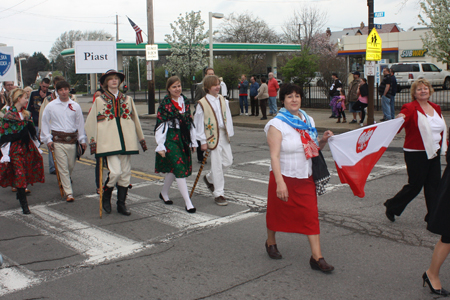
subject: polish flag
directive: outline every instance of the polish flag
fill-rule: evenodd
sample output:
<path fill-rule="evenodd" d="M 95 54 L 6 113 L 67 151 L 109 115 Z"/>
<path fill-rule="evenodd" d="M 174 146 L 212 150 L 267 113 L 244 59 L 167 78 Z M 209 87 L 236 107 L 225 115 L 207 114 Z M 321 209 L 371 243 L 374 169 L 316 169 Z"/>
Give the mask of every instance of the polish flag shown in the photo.
<path fill-rule="evenodd" d="M 404 121 L 404 118 L 396 118 L 396 119 L 373 125 L 330 137 L 328 141 L 341 183 L 348 183 L 354 194 L 362 199 L 365 195 L 364 188 L 368 177 L 373 168 L 385 151 L 401 127 Z"/>

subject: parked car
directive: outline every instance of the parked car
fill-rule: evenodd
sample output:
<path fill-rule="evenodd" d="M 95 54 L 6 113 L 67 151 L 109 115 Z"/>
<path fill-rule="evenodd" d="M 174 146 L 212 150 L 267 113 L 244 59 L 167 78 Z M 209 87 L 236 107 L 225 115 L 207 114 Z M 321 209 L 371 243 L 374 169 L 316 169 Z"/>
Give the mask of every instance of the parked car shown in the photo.
<path fill-rule="evenodd" d="M 323 78 L 320 72 L 315 72 L 315 77 L 312 78 L 309 84 L 312 86 L 324 86 L 324 83 Z"/>
<path fill-rule="evenodd" d="M 426 79 L 434 86 L 441 86 L 446 90 L 450 89 L 450 72 L 442 70 L 435 65 L 431 63 L 425 62 L 405 62 L 403 63 L 396 63 L 391 65 L 391 68 L 395 71 L 395 75 L 398 83 L 401 85 L 409 86 L 416 80 L 422 78 Z"/>

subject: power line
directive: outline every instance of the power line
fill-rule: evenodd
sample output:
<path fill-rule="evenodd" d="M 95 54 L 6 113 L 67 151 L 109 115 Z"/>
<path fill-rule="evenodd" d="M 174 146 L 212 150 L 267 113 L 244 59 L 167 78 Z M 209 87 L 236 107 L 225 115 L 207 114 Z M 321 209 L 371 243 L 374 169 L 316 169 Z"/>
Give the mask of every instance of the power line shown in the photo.
<path fill-rule="evenodd" d="M 1 11 L 0 12 L 1 13 L 5 11 L 9 10 L 21 4 L 26 1 L 28 0 L 22 0 L 24 1 L 20 2 L 17 4 Z"/>
<path fill-rule="evenodd" d="M 19 11 L 15 13 L 5 17 L 2 17 L 2 20 L 8 18 L 17 14 L 22 13 L 35 7 L 44 3 L 48 1 L 49 0 L 44 0 L 44 1 L 37 4 L 26 9 L 22 11 Z"/>

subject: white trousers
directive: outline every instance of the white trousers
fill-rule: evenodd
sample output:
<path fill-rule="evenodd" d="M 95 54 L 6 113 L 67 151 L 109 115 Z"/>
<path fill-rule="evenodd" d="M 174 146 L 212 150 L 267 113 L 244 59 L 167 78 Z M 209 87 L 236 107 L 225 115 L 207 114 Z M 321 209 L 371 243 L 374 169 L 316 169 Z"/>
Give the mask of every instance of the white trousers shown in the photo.
<path fill-rule="evenodd" d="M 66 195 L 73 195 L 73 193 L 71 181 L 71 177 L 73 169 L 75 164 L 76 158 L 76 144 L 71 144 L 53 143 L 54 147 L 54 152 L 57 165 L 62 186 Z"/>
<path fill-rule="evenodd" d="M 107 186 L 110 187 L 115 187 L 116 183 L 120 186 L 124 187 L 128 187 L 131 181 L 131 155 L 114 155 L 112 156 L 107 156 L 107 163 L 109 171 L 109 180 Z"/>
<path fill-rule="evenodd" d="M 219 142 L 216 148 L 210 152 L 211 161 L 211 168 L 210 172 L 206 175 L 207 181 L 214 184 L 214 190 L 213 194 L 215 198 L 220 196 L 224 196 L 224 174 L 228 168 L 232 165 L 233 158 L 230 144 L 227 139 L 225 129 L 220 129 L 219 135 L 220 134 Z"/>

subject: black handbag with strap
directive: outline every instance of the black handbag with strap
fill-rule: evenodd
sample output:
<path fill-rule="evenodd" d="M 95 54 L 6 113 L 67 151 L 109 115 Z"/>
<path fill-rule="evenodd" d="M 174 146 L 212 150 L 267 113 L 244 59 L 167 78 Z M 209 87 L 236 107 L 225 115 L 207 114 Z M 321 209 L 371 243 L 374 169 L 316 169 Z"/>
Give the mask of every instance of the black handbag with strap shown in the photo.
<path fill-rule="evenodd" d="M 319 155 L 315 157 L 312 158 L 312 170 L 314 182 L 315 182 L 317 195 L 323 195 L 325 192 L 325 185 L 329 182 L 330 178 L 330 174 L 327 167 L 325 160 L 321 151 L 320 149 L 319 151 Z"/>

